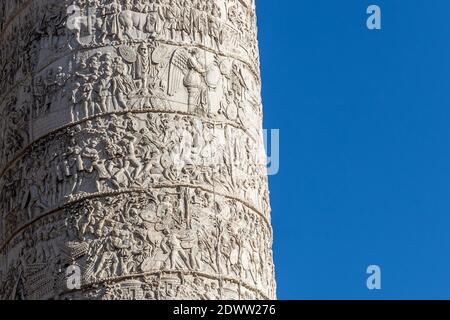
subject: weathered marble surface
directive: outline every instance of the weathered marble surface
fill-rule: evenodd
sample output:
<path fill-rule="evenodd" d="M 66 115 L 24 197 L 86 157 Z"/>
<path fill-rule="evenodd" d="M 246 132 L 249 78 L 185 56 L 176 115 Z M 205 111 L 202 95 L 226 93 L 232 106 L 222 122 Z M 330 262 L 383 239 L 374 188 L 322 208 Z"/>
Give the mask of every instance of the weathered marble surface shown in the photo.
<path fill-rule="evenodd" d="M 269 197 L 262 132 L 262 114 L 254 0 L 3 0 L 0 7 L 0 299 L 275 299 L 275 289 Z M 82 269 L 82 287 L 76 291 L 67 289 L 66 268 L 72 264 Z"/>

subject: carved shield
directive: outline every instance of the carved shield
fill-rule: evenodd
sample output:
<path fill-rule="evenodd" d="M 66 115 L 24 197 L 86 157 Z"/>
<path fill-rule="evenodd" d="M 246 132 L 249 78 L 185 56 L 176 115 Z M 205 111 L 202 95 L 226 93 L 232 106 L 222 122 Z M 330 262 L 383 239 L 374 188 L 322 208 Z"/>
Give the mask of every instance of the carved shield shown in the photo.
<path fill-rule="evenodd" d="M 163 46 L 160 46 L 156 47 L 152 54 L 152 59 L 153 63 L 158 64 L 162 63 L 164 60 L 168 52 L 168 51 L 167 47 Z"/>
<path fill-rule="evenodd" d="M 123 45 L 119 47 L 118 50 L 120 54 L 124 60 L 130 63 L 132 63 L 136 62 L 137 58 L 137 55 L 134 49 L 126 45 Z"/>
<path fill-rule="evenodd" d="M 222 74 L 228 76 L 231 74 L 232 65 L 232 61 L 227 59 L 225 59 L 221 61 L 219 67 Z"/>
<path fill-rule="evenodd" d="M 217 88 L 218 85 L 221 79 L 221 73 L 220 69 L 217 66 L 213 65 L 215 66 L 211 66 L 206 74 L 205 79 L 206 82 L 209 87 L 213 89 Z"/>

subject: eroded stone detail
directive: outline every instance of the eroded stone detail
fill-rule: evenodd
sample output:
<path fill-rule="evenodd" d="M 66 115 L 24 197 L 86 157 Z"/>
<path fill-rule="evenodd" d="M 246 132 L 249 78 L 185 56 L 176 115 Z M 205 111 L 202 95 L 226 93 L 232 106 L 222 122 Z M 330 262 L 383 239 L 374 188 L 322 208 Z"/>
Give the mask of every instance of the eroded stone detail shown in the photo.
<path fill-rule="evenodd" d="M 48 0 L 36 1 L 4 0 L 0 7 L 0 298 L 8 299 L 275 299 L 275 291 L 269 199 L 263 145 L 259 70 L 254 3 L 250 0 Z M 70 265 L 81 268 L 81 288 L 68 288 L 66 270 Z"/>

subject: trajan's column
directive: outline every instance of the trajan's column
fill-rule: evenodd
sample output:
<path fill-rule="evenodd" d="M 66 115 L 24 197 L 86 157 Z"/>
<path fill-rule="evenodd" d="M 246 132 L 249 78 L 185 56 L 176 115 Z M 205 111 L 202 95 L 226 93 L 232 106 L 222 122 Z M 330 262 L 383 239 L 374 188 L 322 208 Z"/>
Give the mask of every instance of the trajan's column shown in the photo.
<path fill-rule="evenodd" d="M 275 299 L 275 289 L 269 197 L 264 159 L 259 67 L 254 0 L 0 0 L 0 299 Z"/>

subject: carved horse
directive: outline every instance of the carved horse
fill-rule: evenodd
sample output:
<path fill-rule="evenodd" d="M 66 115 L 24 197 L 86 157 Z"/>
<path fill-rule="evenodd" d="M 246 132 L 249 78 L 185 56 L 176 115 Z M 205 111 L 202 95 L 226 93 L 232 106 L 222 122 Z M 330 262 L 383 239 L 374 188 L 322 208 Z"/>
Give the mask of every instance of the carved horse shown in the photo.
<path fill-rule="evenodd" d="M 156 32 L 154 23 L 152 23 L 152 17 L 150 14 L 137 12 L 130 10 L 123 10 L 119 15 L 119 23 L 123 28 L 125 33 L 129 38 L 133 38 L 131 32 L 135 29 L 142 32 L 147 32 L 151 34 Z"/>

